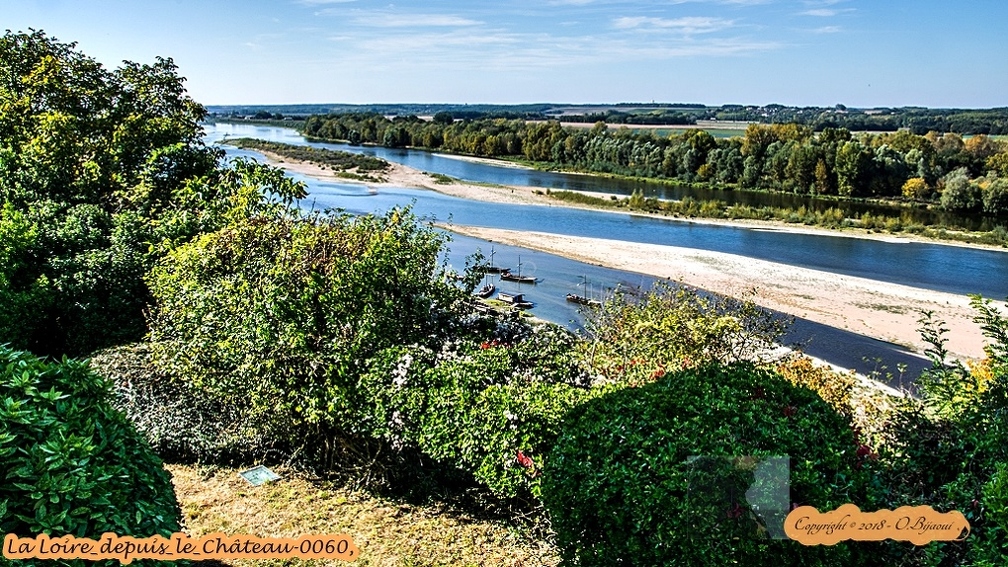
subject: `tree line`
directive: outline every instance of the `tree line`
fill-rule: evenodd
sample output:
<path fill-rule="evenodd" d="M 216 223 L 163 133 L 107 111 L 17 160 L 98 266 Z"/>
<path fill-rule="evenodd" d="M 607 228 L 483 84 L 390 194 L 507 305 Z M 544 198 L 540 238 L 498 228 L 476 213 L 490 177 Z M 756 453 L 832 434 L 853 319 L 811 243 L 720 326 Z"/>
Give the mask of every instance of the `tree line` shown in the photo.
<path fill-rule="evenodd" d="M 651 131 L 634 131 L 626 128 L 612 129 L 600 121 L 591 129 L 566 128 L 556 121 L 531 121 L 502 119 L 456 120 L 442 112 L 429 122 L 413 116 L 389 118 L 377 114 L 355 113 L 309 117 L 302 128 L 307 137 L 398 147 L 412 147 L 489 157 L 523 159 L 552 168 L 705 184 L 713 188 L 776 191 L 807 195 L 834 195 L 840 197 L 898 199 L 927 204 L 960 213 L 1008 214 L 1008 144 L 983 134 L 965 138 L 957 134 L 930 132 L 921 136 L 905 130 L 889 133 L 854 133 L 844 128 L 829 128 L 817 133 L 809 126 L 797 124 L 751 124 L 741 137 L 720 139 L 703 130 L 691 129 L 664 136 Z"/>

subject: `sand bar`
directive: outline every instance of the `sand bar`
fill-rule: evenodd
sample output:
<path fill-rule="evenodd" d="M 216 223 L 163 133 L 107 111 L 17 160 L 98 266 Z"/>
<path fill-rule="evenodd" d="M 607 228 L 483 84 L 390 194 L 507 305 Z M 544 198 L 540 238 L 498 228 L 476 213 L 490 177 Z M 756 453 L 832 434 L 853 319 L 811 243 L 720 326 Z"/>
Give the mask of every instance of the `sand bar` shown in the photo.
<path fill-rule="evenodd" d="M 896 344 L 921 352 L 927 347 L 920 339 L 917 322 L 921 310 L 932 310 L 949 328 L 947 348 L 952 355 L 976 359 L 983 356 L 983 339 L 967 297 L 863 278 L 842 275 L 723 253 L 687 248 L 602 239 L 486 228 L 453 226 L 452 230 L 470 236 L 538 250 L 597 265 L 665 278 L 718 293 L 739 297 L 755 292 L 754 300 L 763 306 L 802 318 Z M 441 184 L 424 172 L 394 162 L 379 182 L 362 182 L 341 178 L 331 171 L 310 163 L 286 160 L 275 155 L 264 153 L 273 164 L 306 175 L 327 180 L 364 184 L 377 189 L 386 186 L 428 189 L 457 197 L 488 202 L 567 207 L 542 194 L 540 187 L 506 186 L 460 182 Z M 914 237 L 872 234 L 861 231 L 840 232 L 812 227 L 796 227 L 779 222 L 710 220 L 699 219 L 688 221 L 794 232 L 805 232 L 892 241 L 918 240 Z M 629 214 L 624 211 L 606 211 L 612 214 Z M 1004 302 L 994 302 L 1004 312 Z"/>

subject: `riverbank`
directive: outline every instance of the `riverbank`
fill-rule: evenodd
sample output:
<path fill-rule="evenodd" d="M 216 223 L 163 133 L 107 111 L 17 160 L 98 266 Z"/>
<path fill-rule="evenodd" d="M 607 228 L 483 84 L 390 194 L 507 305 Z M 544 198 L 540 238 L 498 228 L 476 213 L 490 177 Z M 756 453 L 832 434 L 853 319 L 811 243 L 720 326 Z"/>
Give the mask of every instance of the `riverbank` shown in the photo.
<path fill-rule="evenodd" d="M 892 234 L 852 227 L 836 229 L 773 220 L 712 218 L 676 216 L 626 208 L 604 207 L 553 198 L 542 187 L 526 186 L 508 186 L 467 182 L 421 171 L 398 163 L 389 163 L 389 168 L 378 176 L 379 181 L 365 181 L 339 174 L 314 163 L 289 159 L 272 152 L 256 150 L 266 156 L 271 164 L 315 178 L 337 182 L 362 184 L 378 191 L 383 186 L 412 188 L 432 190 L 455 197 L 485 202 L 563 207 L 637 216 L 702 224 L 754 228 L 793 233 L 814 234 L 848 238 L 858 238 L 889 242 L 925 242 L 933 244 L 1008 252 L 1004 247 L 978 243 L 935 239 L 908 233 Z M 465 161 L 517 167 L 523 166 L 500 160 L 448 154 L 437 154 Z M 619 194 L 582 191 L 567 191 L 603 200 L 615 201 L 627 197 Z"/>
<path fill-rule="evenodd" d="M 812 321 L 902 346 L 920 353 L 926 348 L 919 335 L 917 322 L 921 310 L 932 310 L 950 329 L 948 348 L 952 355 L 968 358 L 982 358 L 983 337 L 973 319 L 968 297 L 860 278 L 846 276 L 722 253 L 621 241 L 472 227 L 451 227 L 457 232 L 478 238 L 534 249 L 597 265 L 666 278 L 721 294 L 741 297 L 755 289 L 755 301 L 763 306 Z M 448 179 L 394 163 L 380 175 L 378 182 L 364 182 L 346 178 L 312 163 L 288 160 L 267 152 L 266 156 L 273 164 L 308 176 L 332 181 L 363 184 L 377 191 L 384 187 L 405 187 L 431 190 L 461 198 L 490 202 L 601 210 L 573 203 L 558 203 L 536 187 L 477 184 Z M 850 230 L 837 231 L 770 221 L 736 221 L 716 219 L 678 219 L 690 222 L 725 225 L 791 232 L 799 232 L 894 242 L 926 239 Z M 631 214 L 661 218 L 667 216 L 626 210 L 600 209 L 615 214 Z M 942 243 L 952 246 L 966 246 L 958 243 Z"/>
<path fill-rule="evenodd" d="M 688 248 L 602 239 L 479 227 L 451 226 L 450 230 L 468 236 L 541 251 L 596 265 L 664 278 L 717 293 L 741 298 L 746 297 L 765 307 L 833 327 L 898 345 L 920 353 L 928 346 L 920 339 L 917 321 L 922 310 L 933 311 L 949 330 L 947 347 L 952 355 L 964 358 L 982 358 L 983 336 L 972 319 L 975 314 L 970 306 L 968 297 L 786 265 L 729 254 Z"/>

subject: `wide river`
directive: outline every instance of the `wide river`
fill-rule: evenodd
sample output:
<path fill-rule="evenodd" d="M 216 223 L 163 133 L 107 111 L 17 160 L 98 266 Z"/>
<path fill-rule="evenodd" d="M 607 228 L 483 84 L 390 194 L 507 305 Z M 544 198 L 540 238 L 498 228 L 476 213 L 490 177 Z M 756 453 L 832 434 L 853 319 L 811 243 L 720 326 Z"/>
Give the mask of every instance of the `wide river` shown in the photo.
<path fill-rule="evenodd" d="M 1008 252 L 920 242 L 898 242 L 703 224 L 614 213 L 555 207 L 498 204 L 458 199 L 427 190 L 386 188 L 373 195 L 360 185 L 327 182 L 295 175 L 307 183 L 310 194 L 305 206 L 340 208 L 355 213 L 381 213 L 396 205 L 411 205 L 417 215 L 444 223 L 547 232 L 685 247 L 728 253 L 796 266 L 958 294 L 977 293 L 997 299 L 1008 297 Z M 369 154 L 425 171 L 443 174 L 468 181 L 557 188 L 604 190 L 606 179 L 471 162 L 421 151 L 310 142 L 293 129 L 224 123 L 205 126 L 208 144 L 235 137 L 247 137 Z M 582 319 L 575 308 L 563 300 L 566 292 L 584 293 L 586 278 L 597 294 L 618 284 L 651 286 L 652 278 L 571 261 L 551 255 L 494 244 L 495 262 L 515 269 L 520 256 L 522 271 L 543 278 L 538 286 L 522 286 L 521 292 L 537 304 L 534 313 L 543 318 L 578 328 Z M 806 346 L 805 351 L 844 367 L 868 370 L 876 366 L 861 359 L 881 357 L 894 369 L 896 361 L 920 368 L 920 359 L 902 356 L 897 347 L 799 319 L 790 335 L 820 344 Z M 478 248 L 487 256 L 492 244 L 454 235 L 448 260 L 461 269 L 464 256 Z M 228 148 L 229 155 L 262 157 L 255 153 Z"/>

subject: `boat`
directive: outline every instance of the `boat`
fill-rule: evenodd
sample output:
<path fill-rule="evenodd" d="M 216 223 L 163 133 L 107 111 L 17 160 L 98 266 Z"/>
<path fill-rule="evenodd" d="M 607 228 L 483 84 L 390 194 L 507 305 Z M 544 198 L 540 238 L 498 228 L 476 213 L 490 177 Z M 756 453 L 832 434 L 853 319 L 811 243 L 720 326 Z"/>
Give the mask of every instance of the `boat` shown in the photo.
<path fill-rule="evenodd" d="M 483 265 L 480 269 L 485 273 L 509 273 L 509 268 L 503 268 L 499 266 L 493 266 L 493 258 L 495 254 L 495 251 L 492 245 L 490 256 L 490 263 L 487 265 Z"/>
<path fill-rule="evenodd" d="M 532 308 L 534 304 L 525 300 L 522 294 L 513 294 L 502 292 L 498 294 L 498 299 L 507 304 L 523 309 L 527 309 Z"/>
<path fill-rule="evenodd" d="M 521 263 L 519 255 L 518 269 L 518 273 L 516 274 L 511 273 L 509 269 L 503 269 L 500 273 L 500 279 L 506 281 L 511 281 L 521 283 L 528 283 L 537 284 L 537 278 L 533 276 L 521 276 Z"/>
<path fill-rule="evenodd" d="M 486 283 L 480 290 L 476 292 L 476 296 L 485 299 L 491 297 L 496 290 L 496 287 L 491 283 Z"/>
<path fill-rule="evenodd" d="M 579 295 L 571 293 L 566 294 L 566 299 L 568 302 L 577 303 L 583 305 L 595 307 L 599 307 L 603 304 L 598 300 L 592 299 Z"/>
<path fill-rule="evenodd" d="M 586 295 L 582 296 L 577 294 L 571 293 L 566 294 L 566 300 L 570 302 L 593 307 L 601 307 L 602 301 L 591 299 L 587 296 L 587 276 L 583 276 L 583 284 Z"/>
<path fill-rule="evenodd" d="M 533 276 L 523 276 L 519 274 L 514 274 L 509 271 L 502 271 L 500 274 L 500 280 L 511 281 L 521 283 L 530 283 L 534 284 L 537 283 L 537 279 Z"/>

